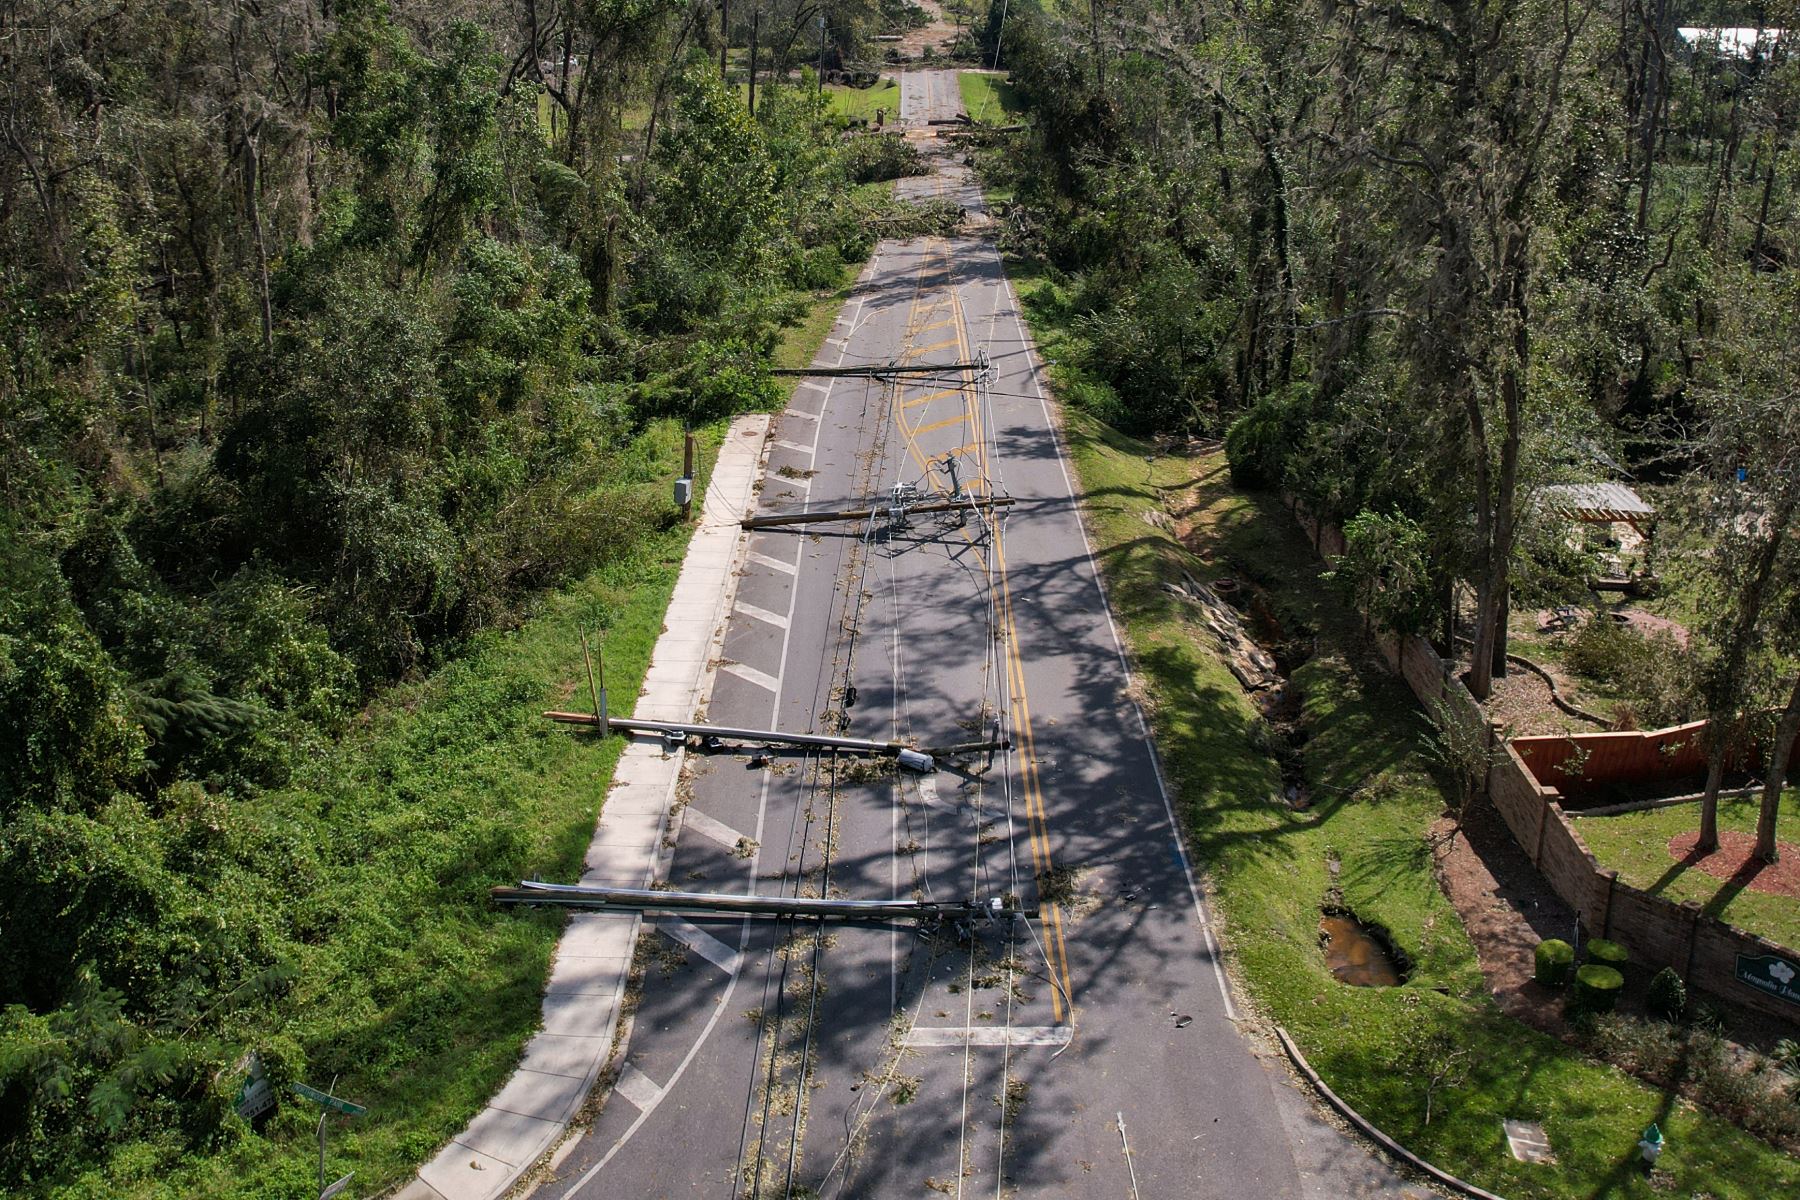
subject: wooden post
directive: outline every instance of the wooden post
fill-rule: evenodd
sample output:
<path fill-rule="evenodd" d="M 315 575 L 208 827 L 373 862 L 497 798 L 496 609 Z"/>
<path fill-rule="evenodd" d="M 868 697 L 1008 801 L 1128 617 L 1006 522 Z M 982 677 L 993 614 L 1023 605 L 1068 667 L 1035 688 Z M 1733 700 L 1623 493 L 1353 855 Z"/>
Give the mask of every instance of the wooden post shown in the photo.
<path fill-rule="evenodd" d="M 684 434 L 684 451 L 683 478 L 690 481 L 688 497 L 682 504 L 681 518 L 684 522 L 692 518 L 692 481 L 694 477 L 694 460 L 695 440 L 693 432 L 689 431 Z"/>
<path fill-rule="evenodd" d="M 749 51 L 749 71 L 748 110 L 751 117 L 755 117 L 755 108 L 757 73 L 757 62 L 760 8 L 753 10 L 752 27 Z"/>

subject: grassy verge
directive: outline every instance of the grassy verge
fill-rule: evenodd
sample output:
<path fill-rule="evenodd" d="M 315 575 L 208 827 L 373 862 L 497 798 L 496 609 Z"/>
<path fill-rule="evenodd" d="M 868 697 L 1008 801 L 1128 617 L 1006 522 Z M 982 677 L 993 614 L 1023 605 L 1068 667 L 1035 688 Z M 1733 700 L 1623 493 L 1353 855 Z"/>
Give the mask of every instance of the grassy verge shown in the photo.
<path fill-rule="evenodd" d="M 539 999 L 560 916 L 495 910 L 486 889 L 528 876 L 575 877 L 622 743 L 588 739 L 548 726 L 541 709 L 589 704 L 578 638 L 586 632 L 604 652 L 614 703 L 629 706 L 648 664 L 688 539 L 688 529 L 673 525 L 638 538 L 630 550 L 549 597 L 516 629 L 483 634 L 458 661 L 417 684 L 387 693 L 303 785 L 236 801 L 217 827 L 221 871 L 245 874 L 221 920 L 258 922 L 287 948 L 298 973 L 291 991 L 274 1003 L 245 1005 L 242 1041 L 283 1062 L 292 1076 L 368 1105 L 367 1116 L 334 1122 L 327 1166 L 333 1177 L 353 1169 L 363 1195 L 403 1177 L 460 1129 L 502 1083 L 538 1021 Z M 89 1196 L 309 1198 L 317 1194 L 316 1109 L 290 1098 L 261 1136 L 242 1130 L 233 1143 L 205 1154 L 172 1140 L 129 1144 L 109 1165 L 46 1192 L 60 1200 Z M 656 425 L 621 457 L 618 486 L 664 495 L 681 458 L 679 425 Z M 704 433 L 703 474 L 710 471 L 721 429 Z"/>
<path fill-rule="evenodd" d="M 1472 946 L 1435 881 L 1424 832 L 1444 806 L 1422 754 L 1425 731 L 1407 692 L 1358 660 L 1356 630 L 1325 595 L 1311 551 L 1275 500 L 1233 490 L 1220 455 L 1149 457 L 1152 450 L 1073 409 L 1067 431 L 1090 525 L 1197 857 L 1208 869 L 1235 962 L 1258 1005 L 1290 1031 L 1334 1089 L 1404 1144 L 1455 1173 L 1510 1197 L 1649 1197 L 1666 1191 L 1723 1198 L 1780 1195 L 1800 1185 L 1800 1165 L 1739 1130 L 1505 1018 L 1486 993 Z M 1249 705 L 1193 612 L 1164 588 L 1187 573 L 1203 580 L 1231 573 L 1263 586 L 1288 632 L 1316 631 L 1316 652 L 1293 676 L 1303 696 L 1304 770 L 1319 803 L 1302 813 L 1279 803 L 1270 732 Z M 1390 989 L 1350 989 L 1329 975 L 1317 945 L 1318 907 L 1331 885 L 1334 859 L 1344 902 L 1365 918 L 1384 923 L 1417 963 L 1407 986 Z M 1518 1163 L 1505 1150 L 1500 1121 L 1507 1116 L 1541 1120 L 1562 1162 L 1552 1169 Z M 1635 1138 L 1654 1119 L 1673 1146 L 1654 1181 L 1636 1165 Z M 1433 1098 L 1430 1122 L 1419 1080 L 1442 1071 L 1450 1080 Z M 1160 526 L 1172 509 L 1181 513 L 1188 547 Z M 1062 333 L 1046 328 L 1045 341 L 1055 347 Z"/>
<path fill-rule="evenodd" d="M 869 88 L 858 88 L 843 84 L 825 84 L 823 88 L 829 115 L 846 120 L 865 120 L 873 125 L 878 110 L 885 109 L 887 119 L 890 123 L 898 118 L 900 103 L 900 85 L 895 77 L 885 76 Z M 748 103 L 748 80 L 735 84 L 739 97 Z M 765 85 L 759 80 L 759 91 Z"/>
<path fill-rule="evenodd" d="M 1684 804 L 1634 813 L 1577 818 L 1576 827 L 1601 864 L 1618 870 L 1621 878 L 1632 885 L 1674 901 L 1694 900 L 1706 913 L 1789 946 L 1800 946 L 1800 906 L 1793 899 L 1749 890 L 1740 882 L 1722 879 L 1685 865 L 1668 854 L 1668 843 L 1673 837 L 1698 830 L 1699 805 Z M 1754 836 L 1760 805 L 1758 797 L 1719 802 L 1719 829 Z M 1784 795 L 1777 827 L 1778 840 L 1800 846 L 1800 789 L 1790 788 Z"/>
<path fill-rule="evenodd" d="M 977 71 L 962 71 L 958 73 L 959 86 L 965 111 L 975 122 L 1004 123 L 1023 112 L 1024 108 L 1005 76 Z"/>

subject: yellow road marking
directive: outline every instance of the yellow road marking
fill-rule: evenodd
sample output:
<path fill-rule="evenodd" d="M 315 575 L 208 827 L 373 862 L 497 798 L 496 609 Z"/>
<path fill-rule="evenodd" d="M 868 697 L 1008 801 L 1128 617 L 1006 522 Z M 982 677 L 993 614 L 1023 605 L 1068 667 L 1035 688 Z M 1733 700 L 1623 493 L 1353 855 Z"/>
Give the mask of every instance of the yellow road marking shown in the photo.
<path fill-rule="evenodd" d="M 940 420 L 927 425 L 913 427 L 910 432 L 914 437 L 967 422 L 967 414 L 959 414 L 952 417 Z"/>
<path fill-rule="evenodd" d="M 961 389 L 942 389 L 903 402 L 903 407 L 910 407 L 948 397 L 956 396 L 960 397 L 963 393 Z"/>
<path fill-rule="evenodd" d="M 1012 695 L 1014 725 L 1023 749 L 1021 772 L 1032 861 L 1040 877 L 1051 867 L 1047 811 L 1036 761 L 1035 739 L 1005 560 L 1003 538 L 997 522 L 991 524 L 996 568 L 1001 582 L 1002 637 L 1005 642 L 1005 668 Z M 966 385 L 905 401 L 895 409 L 895 420 L 915 461 L 928 478 L 937 472 L 915 441 L 918 434 L 964 422 L 968 424 L 971 438 L 951 454 L 975 450 L 983 482 L 989 477 L 988 451 L 979 402 L 972 381 L 965 372 Z M 1053 1021 L 1064 1020 L 1065 996 L 1068 1000 L 1068 1020 L 1073 1024 L 1072 985 L 1060 908 L 1054 903 L 1045 906 L 1047 967 L 1061 986 L 1051 988 Z M 916 429 L 906 426 L 904 408 L 952 396 L 963 397 L 965 408 L 959 416 Z M 907 342 L 918 331 L 918 317 L 941 306 L 942 301 L 921 305 L 927 274 L 943 251 L 935 239 L 928 241 L 918 277 Z M 954 315 L 950 321 L 956 336 L 951 340 L 924 347 L 908 346 L 903 358 L 955 343 L 964 362 L 968 356 L 961 302 L 951 281 L 947 298 Z M 947 277 L 951 274 L 946 263 L 942 273 Z"/>

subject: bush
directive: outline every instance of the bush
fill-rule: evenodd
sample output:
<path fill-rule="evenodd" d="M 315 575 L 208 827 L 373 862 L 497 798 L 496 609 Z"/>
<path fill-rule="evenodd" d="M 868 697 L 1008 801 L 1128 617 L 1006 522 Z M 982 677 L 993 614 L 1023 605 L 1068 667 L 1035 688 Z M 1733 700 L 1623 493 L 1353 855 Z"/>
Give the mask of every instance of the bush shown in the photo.
<path fill-rule="evenodd" d="M 1225 447 L 1232 481 L 1238 488 L 1273 489 L 1285 483 L 1286 461 L 1298 436 L 1297 406 L 1284 396 L 1266 396 L 1233 421 L 1226 434 Z"/>
<path fill-rule="evenodd" d="M 1596 938 L 1590 940 L 1587 946 L 1587 961 L 1622 969 L 1629 961 L 1629 954 L 1626 948 L 1618 943 L 1609 940 Z"/>
<path fill-rule="evenodd" d="M 1702 715 L 1694 658 L 1665 633 L 1648 638 L 1614 621 L 1609 613 L 1602 611 L 1591 614 L 1566 649 L 1565 660 L 1571 670 L 1608 687 L 1628 698 L 1633 719 L 1651 728 L 1676 724 Z"/>
<path fill-rule="evenodd" d="M 928 168 L 918 149 L 901 135 L 870 134 L 851 138 L 843 146 L 842 161 L 850 182 L 857 185 L 925 174 Z"/>
<path fill-rule="evenodd" d="M 1574 960 L 1574 950 L 1570 944 L 1560 939 L 1547 939 L 1540 942 L 1535 950 L 1536 980 L 1543 986 L 1557 988 L 1566 986 Z"/>
<path fill-rule="evenodd" d="M 1590 963 L 1579 968 L 1575 974 L 1574 1001 L 1584 1011 L 1611 1012 L 1624 985 L 1624 976 L 1615 968 Z"/>
<path fill-rule="evenodd" d="M 1646 995 L 1646 1005 L 1651 1014 L 1665 1021 L 1676 1022 L 1681 1021 L 1687 1006 L 1687 993 L 1684 981 L 1672 968 L 1664 967 L 1651 979 Z"/>

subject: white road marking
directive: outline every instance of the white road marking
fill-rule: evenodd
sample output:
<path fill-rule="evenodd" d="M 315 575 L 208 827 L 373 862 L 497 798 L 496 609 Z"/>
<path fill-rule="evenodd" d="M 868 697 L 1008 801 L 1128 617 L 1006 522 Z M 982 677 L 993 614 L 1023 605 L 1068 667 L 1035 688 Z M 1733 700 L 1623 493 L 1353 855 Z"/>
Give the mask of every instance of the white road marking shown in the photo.
<path fill-rule="evenodd" d="M 915 1028 L 903 1038 L 902 1044 L 907 1047 L 981 1046 L 985 1047 L 1052 1046 L 1065 1046 L 1071 1041 L 1072 1027 L 1065 1025 L 1052 1026 L 972 1027 L 931 1027 Z"/>
<path fill-rule="evenodd" d="M 815 453 L 814 448 L 782 439 L 774 439 L 773 444 L 779 447 L 811 456 Z"/>
<path fill-rule="evenodd" d="M 728 848 L 734 849 L 747 840 L 735 830 L 689 804 L 683 811 L 683 828 L 692 830 Z"/>
<path fill-rule="evenodd" d="M 641 1111 L 653 1107 L 660 1099 L 664 1090 L 635 1067 L 627 1064 L 614 1085 L 614 1092 L 624 1098 Z"/>
<path fill-rule="evenodd" d="M 796 565 L 753 551 L 747 551 L 746 556 L 747 560 L 789 575 L 796 575 L 798 569 Z"/>
<path fill-rule="evenodd" d="M 939 795 L 935 777 L 924 777 L 919 780 L 918 786 L 921 800 L 926 807 L 942 811 L 953 811 L 953 807 L 942 800 Z"/>
<path fill-rule="evenodd" d="M 1080 533 L 1089 569 L 1102 600 L 1102 607 L 1125 680 L 1125 695 L 1131 696 L 1132 671 L 1114 619 L 1112 607 L 1075 494 L 1062 435 L 1050 412 L 1048 401 L 1041 385 L 1031 342 L 1011 282 L 1002 273 L 1001 284 L 1015 324 L 1019 344 L 1025 352 L 1025 372 L 1040 405 L 1044 420 L 1057 450 L 1058 465 L 1063 478 L 1070 508 Z M 1227 1019 L 1237 1021 L 1237 1014 L 1214 935 L 1175 817 L 1159 759 L 1142 709 L 1133 698 L 1131 702 L 1164 807 L 1173 847 L 1183 870 L 1194 909 L 1201 926 Z"/>
<path fill-rule="evenodd" d="M 657 929 L 681 942 L 719 968 L 734 975 L 738 970 L 742 959 L 740 953 L 700 928 L 680 918 L 662 918 L 657 921 Z"/>
<path fill-rule="evenodd" d="M 791 407 L 785 410 L 783 415 L 797 417 L 816 422 L 820 420 L 820 414 Z"/>
<path fill-rule="evenodd" d="M 823 383 L 813 380 L 804 380 L 796 385 L 796 390 L 808 389 L 823 392 L 828 391 L 830 386 L 828 383 Z"/>
<path fill-rule="evenodd" d="M 730 673 L 747 682 L 771 692 L 778 692 L 780 684 L 777 678 L 755 668 L 737 662 L 724 662 L 719 665 L 719 669 Z"/>
<path fill-rule="evenodd" d="M 789 621 L 786 617 L 739 600 L 734 607 L 736 612 L 749 616 L 756 620 L 784 630 L 789 627 Z"/>

